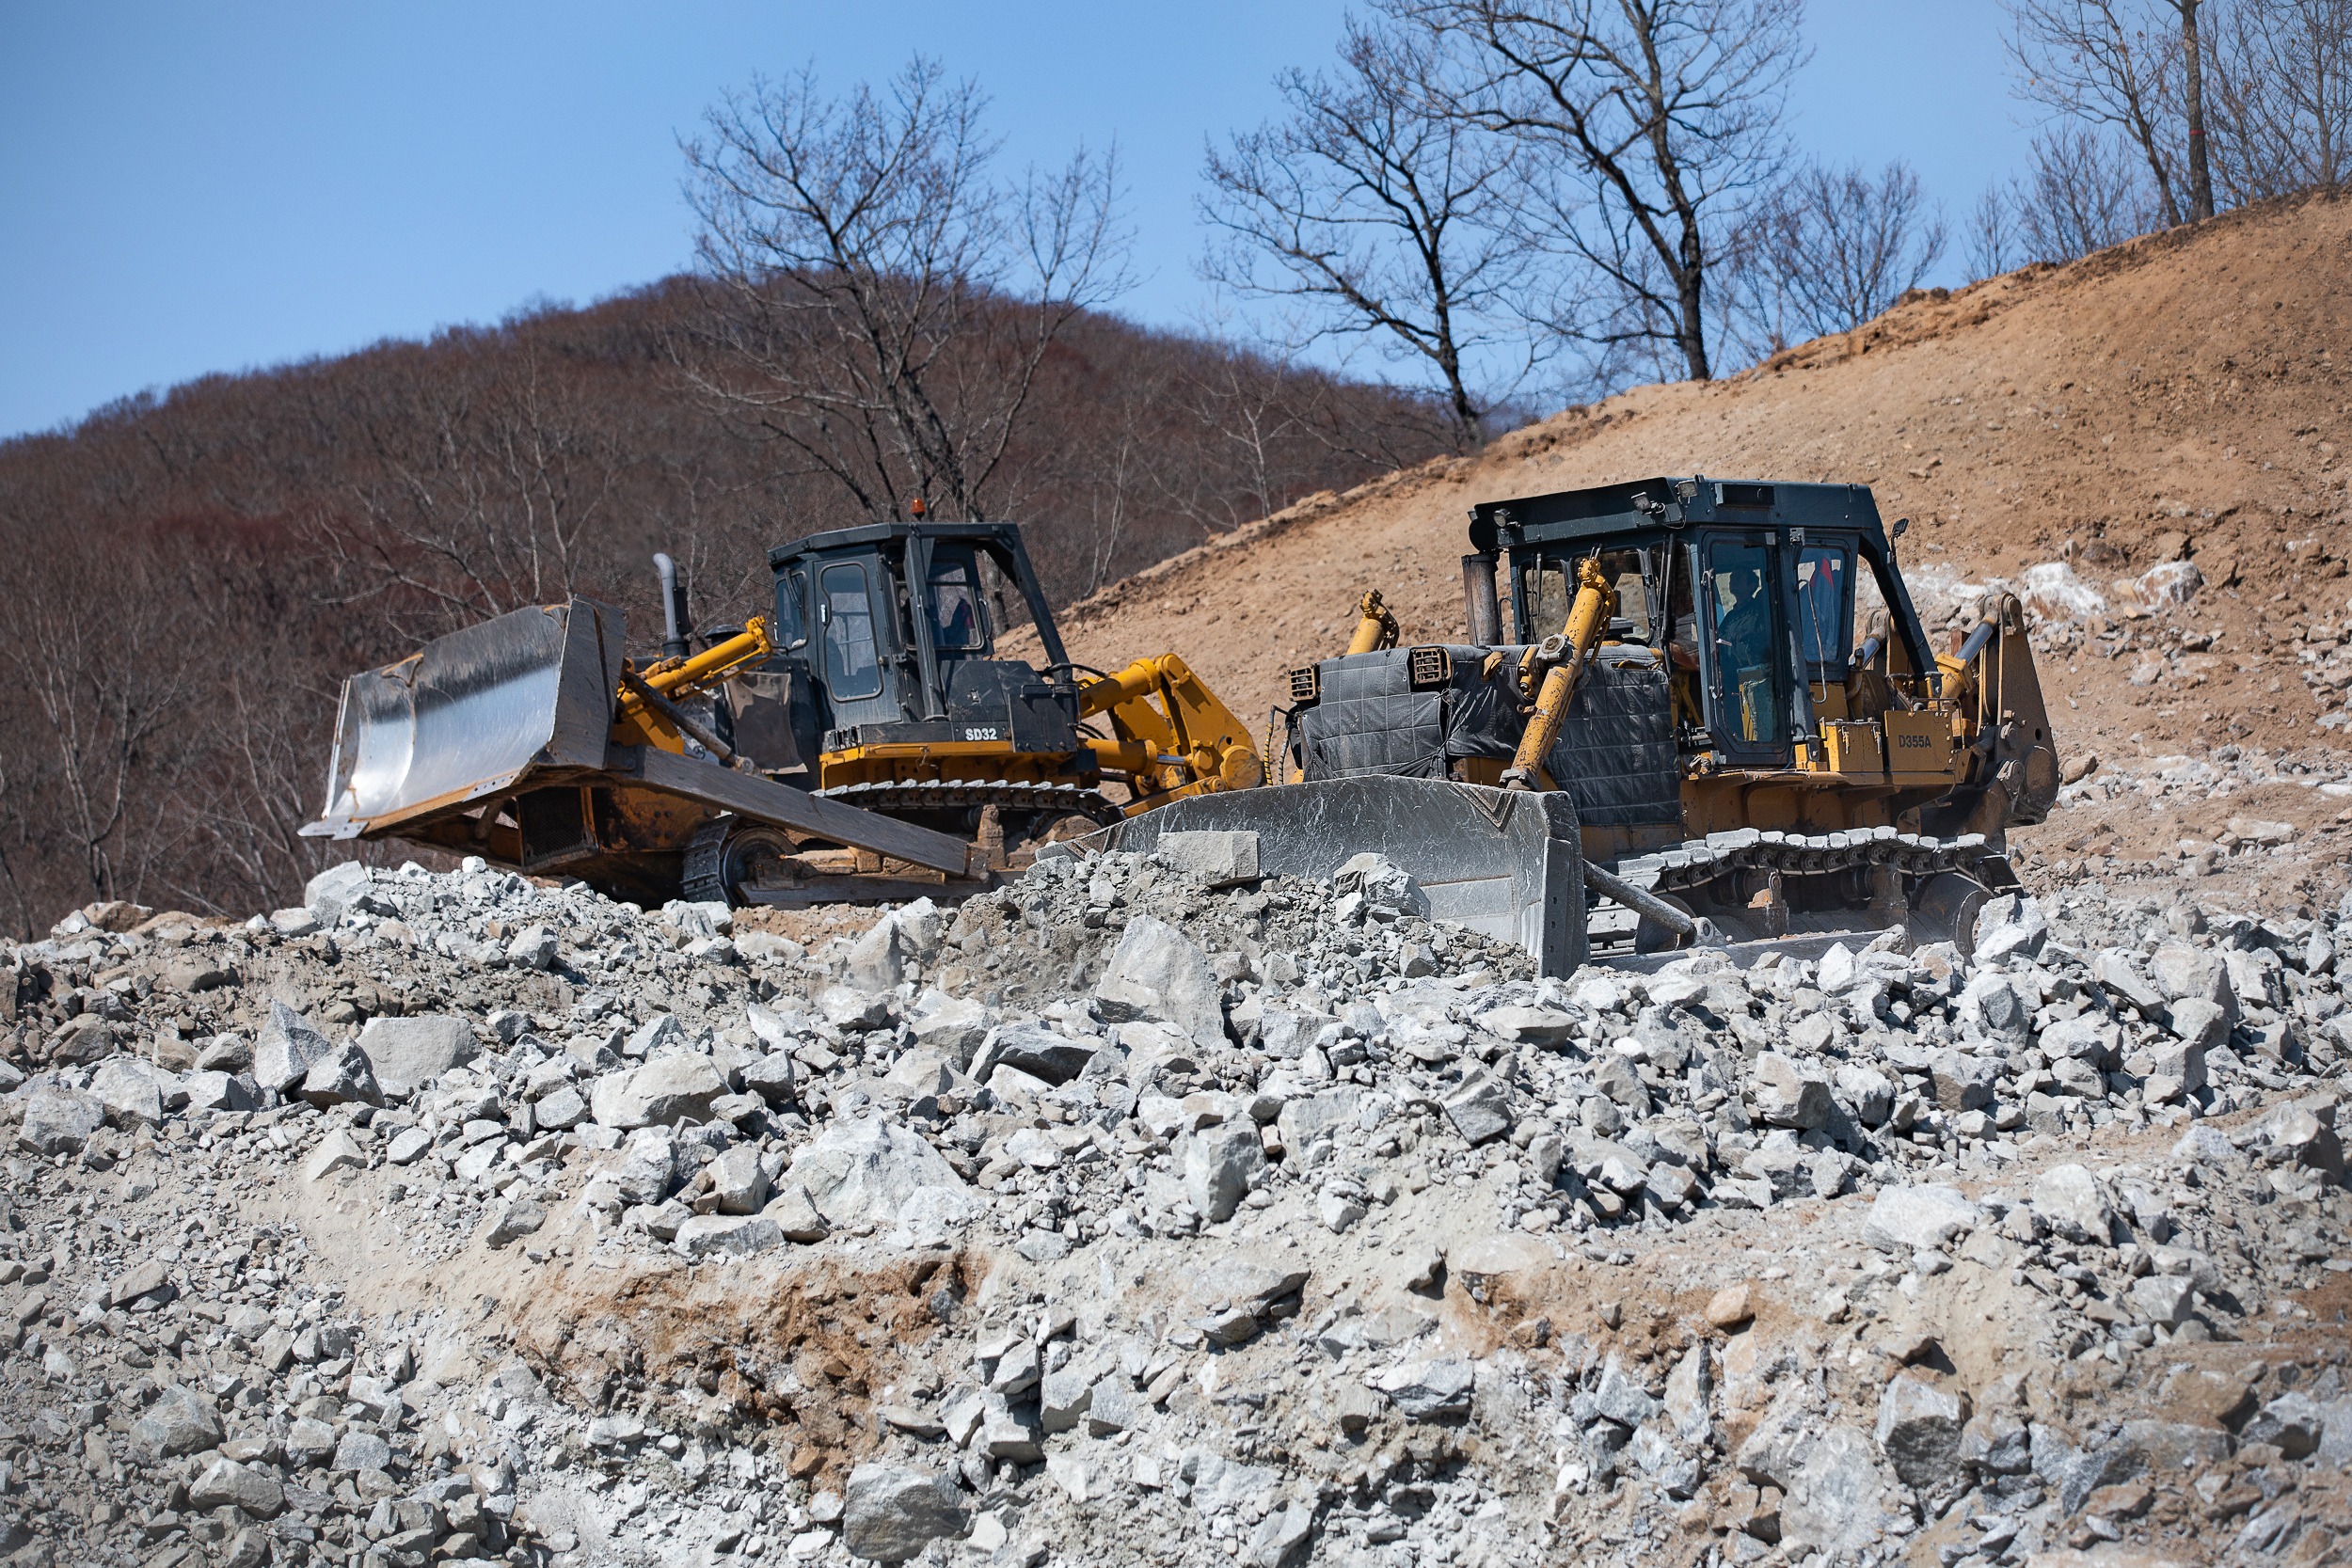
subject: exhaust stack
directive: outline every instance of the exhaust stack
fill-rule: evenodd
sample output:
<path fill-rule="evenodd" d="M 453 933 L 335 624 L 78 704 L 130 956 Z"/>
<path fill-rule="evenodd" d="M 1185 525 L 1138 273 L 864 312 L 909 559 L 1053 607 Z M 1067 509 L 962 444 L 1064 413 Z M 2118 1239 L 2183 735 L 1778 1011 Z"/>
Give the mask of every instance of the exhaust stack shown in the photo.
<path fill-rule="evenodd" d="M 665 657 L 681 658 L 688 654 L 691 626 L 685 591 L 673 558 L 666 553 L 657 552 L 653 557 L 660 586 L 660 597 L 664 620 L 665 635 L 662 650 Z"/>

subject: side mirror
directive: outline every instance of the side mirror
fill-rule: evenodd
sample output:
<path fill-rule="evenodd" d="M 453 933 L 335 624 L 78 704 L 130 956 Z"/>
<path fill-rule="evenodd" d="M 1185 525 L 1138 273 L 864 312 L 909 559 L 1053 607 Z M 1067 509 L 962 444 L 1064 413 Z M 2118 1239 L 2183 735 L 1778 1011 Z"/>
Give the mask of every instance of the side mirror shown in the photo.
<path fill-rule="evenodd" d="M 1907 531 L 1910 521 L 1909 517 L 1903 517 L 1896 520 L 1892 528 L 1890 537 L 1900 538 Z"/>

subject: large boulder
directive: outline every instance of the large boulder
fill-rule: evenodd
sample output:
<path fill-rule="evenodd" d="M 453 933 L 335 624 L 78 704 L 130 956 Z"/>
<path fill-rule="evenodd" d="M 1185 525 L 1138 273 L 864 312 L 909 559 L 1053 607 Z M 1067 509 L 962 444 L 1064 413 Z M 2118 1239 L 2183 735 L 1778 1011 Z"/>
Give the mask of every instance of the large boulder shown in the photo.
<path fill-rule="evenodd" d="M 17 1137 L 20 1148 L 40 1156 L 80 1152 L 104 1120 L 104 1107 L 97 1097 L 50 1083 L 37 1083 L 26 1094 Z"/>
<path fill-rule="evenodd" d="M 1972 1413 L 1966 1395 L 1909 1371 L 1891 1378 L 1881 1393 L 1875 1438 L 1886 1458 L 1904 1483 L 1921 1492 L 1933 1492 L 1963 1476 L 1962 1437 Z"/>
<path fill-rule="evenodd" d="M 1186 1197 L 1196 1211 L 1212 1224 L 1229 1220 L 1248 1190 L 1250 1178 L 1263 1165 L 1263 1150 L 1260 1133 L 1253 1122 L 1221 1123 L 1200 1130 L 1185 1143 L 1184 1167 Z"/>
<path fill-rule="evenodd" d="M 345 862 L 329 867 L 317 874 L 305 886 L 304 904 L 324 927 L 330 928 L 340 924 L 366 895 L 371 879 L 370 868 L 357 862 Z"/>
<path fill-rule="evenodd" d="M 798 1153 L 790 1167 L 791 1182 L 803 1190 L 818 1212 L 834 1227 L 897 1222 L 903 1207 L 924 1188 L 937 1187 L 961 1193 L 966 1184 L 942 1154 L 916 1133 L 878 1117 L 836 1121 Z"/>
<path fill-rule="evenodd" d="M 1923 1184 L 1882 1188 L 1865 1223 L 1865 1239 L 1884 1251 L 1902 1252 L 1944 1247 L 1974 1228 L 1982 1219 L 1982 1211 L 1956 1188 L 1947 1185 Z"/>
<path fill-rule="evenodd" d="M 1136 915 L 1125 927 L 1095 992 L 1106 1016 L 1117 1022 L 1139 1018 L 1169 1022 L 1201 1046 L 1216 1046 L 1226 1041 L 1221 992 L 1205 953 L 1178 928 L 1149 915 Z"/>
<path fill-rule="evenodd" d="M 131 1055 L 119 1055 L 103 1062 L 92 1074 L 88 1091 L 98 1099 L 108 1120 L 122 1128 L 159 1125 L 167 1109 L 187 1102 L 189 1093 L 175 1075 Z"/>
<path fill-rule="evenodd" d="M 1101 1040 L 1076 1040 L 1030 1022 L 1001 1027 L 997 1032 L 989 1057 L 991 1064 L 1009 1066 L 1049 1085 L 1061 1085 L 1076 1079 L 1102 1046 Z"/>
<path fill-rule="evenodd" d="M 1910 1523 L 1910 1514 L 1868 1434 L 1840 1422 L 1823 1430 L 1789 1480 L 1782 1509 L 1782 1544 L 1793 1560 L 1810 1547 L 1838 1558 L 1856 1554 L 1875 1543 L 1885 1528 Z"/>
<path fill-rule="evenodd" d="M 282 1003 L 272 1002 L 269 1016 L 256 1039 L 253 1054 L 252 1075 L 260 1088 L 288 1094 L 305 1079 L 313 1064 L 332 1053 L 333 1043 L 303 1016 Z"/>
<path fill-rule="evenodd" d="M 132 1422 L 132 1435 L 138 1445 L 158 1457 L 169 1457 L 200 1451 L 219 1445 L 223 1433 L 214 1402 L 178 1385 L 167 1385 L 146 1410 Z"/>
<path fill-rule="evenodd" d="M 307 1102 L 322 1108 L 343 1103 L 381 1104 L 384 1099 L 366 1053 L 354 1042 L 338 1047 L 313 1062 L 293 1093 Z"/>
<path fill-rule="evenodd" d="M 385 1096 L 395 1101 L 405 1100 L 429 1082 L 475 1057 L 479 1049 L 471 1027 L 464 1019 L 444 1014 L 406 1017 L 377 1017 L 367 1022 L 358 1042 L 371 1065 L 376 1082 Z"/>
<path fill-rule="evenodd" d="M 708 1121 L 713 1102 L 728 1092 L 726 1083 L 710 1058 L 691 1052 L 675 1052 L 650 1060 L 633 1069 L 605 1074 L 595 1082 L 590 1100 L 594 1119 L 601 1125 L 622 1130 L 674 1125 L 684 1120 Z"/>
<path fill-rule="evenodd" d="M 960 1536 L 966 1528 L 967 1515 L 961 1493 L 948 1478 L 940 1473 L 881 1464 L 865 1464 L 851 1470 L 843 1497 L 842 1544 L 853 1557 L 893 1564 L 915 1558 L 931 1541 Z"/>
<path fill-rule="evenodd" d="M 2029 1201 L 2034 1213 L 2048 1228 L 2073 1243 L 2110 1245 L 2115 1216 L 2105 1191 L 2093 1173 L 2078 1163 L 2058 1165 L 2041 1174 L 2033 1182 Z"/>

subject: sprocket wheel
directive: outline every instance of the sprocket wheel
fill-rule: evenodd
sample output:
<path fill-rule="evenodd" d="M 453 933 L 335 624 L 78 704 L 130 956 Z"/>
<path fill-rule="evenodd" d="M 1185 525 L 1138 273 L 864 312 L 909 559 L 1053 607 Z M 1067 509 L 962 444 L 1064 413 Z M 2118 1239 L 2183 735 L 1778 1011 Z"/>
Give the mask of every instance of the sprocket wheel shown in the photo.
<path fill-rule="evenodd" d="M 763 869 L 798 855 L 797 847 L 783 831 L 729 814 L 712 818 L 695 831 L 685 850 L 682 879 L 682 897 L 693 902 L 723 902 L 736 908 L 746 904 L 740 890 L 760 880 Z"/>

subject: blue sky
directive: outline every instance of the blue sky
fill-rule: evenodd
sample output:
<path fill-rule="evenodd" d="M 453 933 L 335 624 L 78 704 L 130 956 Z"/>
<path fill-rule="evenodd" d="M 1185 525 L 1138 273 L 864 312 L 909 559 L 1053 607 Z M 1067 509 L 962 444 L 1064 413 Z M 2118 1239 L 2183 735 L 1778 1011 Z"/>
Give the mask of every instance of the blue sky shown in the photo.
<path fill-rule="evenodd" d="M 652 2 L 319 4 L 0 1 L 0 436 L 53 426 L 137 390 L 499 317 L 533 299 L 585 302 L 681 268 L 691 253 L 676 142 L 723 89 L 813 60 L 830 84 L 887 76 L 918 48 L 989 88 L 1010 161 L 1059 163 L 1077 141 L 1120 146 L 1143 282 L 1120 308 L 1155 325 L 1200 321 L 1209 302 L 1192 269 L 1202 140 L 1274 112 L 1273 72 L 1327 58 L 1345 8 L 1334 0 L 1192 0 L 1188 5 Z M 1796 86 L 1792 127 L 1808 150 L 1835 160 L 1908 157 L 1954 220 L 2024 152 L 1991 0 L 1809 0 L 1808 36 L 1817 55 Z"/>

